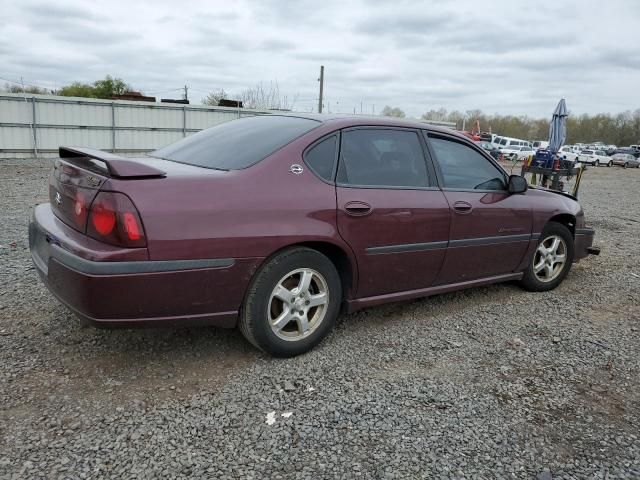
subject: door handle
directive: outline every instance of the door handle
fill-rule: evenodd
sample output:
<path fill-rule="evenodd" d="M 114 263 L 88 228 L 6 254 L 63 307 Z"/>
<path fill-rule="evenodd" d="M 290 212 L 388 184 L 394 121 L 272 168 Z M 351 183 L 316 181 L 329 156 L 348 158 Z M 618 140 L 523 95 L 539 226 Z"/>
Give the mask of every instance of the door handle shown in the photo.
<path fill-rule="evenodd" d="M 462 201 L 458 201 L 453 204 L 453 208 L 456 213 L 463 214 L 467 214 L 472 212 L 473 208 L 471 204 L 467 202 Z"/>
<path fill-rule="evenodd" d="M 364 202 L 358 201 L 351 201 L 346 204 L 344 208 L 346 213 L 351 216 L 355 216 L 356 217 L 369 215 L 372 211 L 372 206 Z"/>

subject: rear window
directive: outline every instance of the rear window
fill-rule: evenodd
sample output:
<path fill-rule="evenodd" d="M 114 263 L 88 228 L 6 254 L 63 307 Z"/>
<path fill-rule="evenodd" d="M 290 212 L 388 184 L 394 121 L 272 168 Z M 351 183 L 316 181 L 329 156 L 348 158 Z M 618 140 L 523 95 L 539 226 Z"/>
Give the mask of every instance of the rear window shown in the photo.
<path fill-rule="evenodd" d="M 246 168 L 258 162 L 298 137 L 318 126 L 321 122 L 314 120 L 294 117 L 270 115 L 260 115 L 226 122 L 204 130 L 168 146 L 150 153 L 150 156 L 192 165 L 215 169 L 228 170 L 234 170 Z"/>

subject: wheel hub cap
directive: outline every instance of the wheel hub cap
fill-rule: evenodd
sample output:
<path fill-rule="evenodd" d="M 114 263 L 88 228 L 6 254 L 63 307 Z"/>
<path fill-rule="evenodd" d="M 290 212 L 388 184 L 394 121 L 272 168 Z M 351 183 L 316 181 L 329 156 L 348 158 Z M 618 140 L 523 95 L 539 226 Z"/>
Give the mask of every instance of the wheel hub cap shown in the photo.
<path fill-rule="evenodd" d="M 567 249 L 566 244 L 563 238 L 557 235 L 552 235 L 545 238 L 539 245 L 534 256 L 533 263 L 533 270 L 538 280 L 546 283 L 554 280 L 562 273 L 566 259 Z"/>
<path fill-rule="evenodd" d="M 281 339 L 289 341 L 296 341 L 308 337 L 318 328 L 324 319 L 329 302 L 329 292 L 326 280 L 320 273 L 312 269 L 305 268 L 294 270 L 283 277 L 274 288 L 269 301 L 267 314 L 271 328 L 274 334 Z"/>

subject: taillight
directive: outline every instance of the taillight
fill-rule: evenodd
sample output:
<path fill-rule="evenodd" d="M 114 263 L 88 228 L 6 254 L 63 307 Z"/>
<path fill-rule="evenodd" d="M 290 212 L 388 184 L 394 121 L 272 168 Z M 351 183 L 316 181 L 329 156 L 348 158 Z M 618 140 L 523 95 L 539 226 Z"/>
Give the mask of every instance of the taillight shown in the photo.
<path fill-rule="evenodd" d="M 125 194 L 114 192 L 99 192 L 92 203 L 87 224 L 87 235 L 100 241 L 118 246 L 129 247 L 146 247 L 146 240 L 143 227 L 138 212 L 130 199 Z"/>
<path fill-rule="evenodd" d="M 97 233 L 102 236 L 106 236 L 112 233 L 116 224 L 116 215 L 115 208 L 107 198 L 103 198 L 98 202 L 94 202 L 91 212 L 91 224 Z"/>
<path fill-rule="evenodd" d="M 82 192 L 78 191 L 75 196 L 74 202 L 73 209 L 74 216 L 73 217 L 77 225 L 80 229 L 84 230 L 86 223 L 88 210 L 88 206 L 86 203 L 86 197 Z"/>

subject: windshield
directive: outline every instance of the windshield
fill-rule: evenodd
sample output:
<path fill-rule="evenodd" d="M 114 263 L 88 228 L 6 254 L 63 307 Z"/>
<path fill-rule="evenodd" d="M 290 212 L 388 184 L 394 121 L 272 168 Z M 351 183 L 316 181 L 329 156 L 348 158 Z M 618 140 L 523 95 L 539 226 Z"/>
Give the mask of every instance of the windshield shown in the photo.
<path fill-rule="evenodd" d="M 303 134 L 320 125 L 319 121 L 304 118 L 270 115 L 259 115 L 226 122 L 202 131 L 168 146 L 152 152 L 149 156 L 212 169 L 231 170 L 246 168 L 258 162 Z"/>

